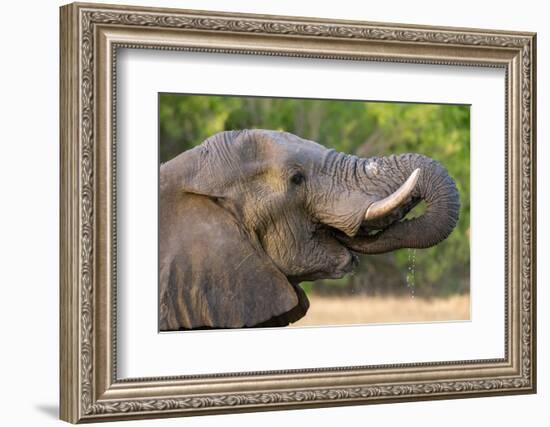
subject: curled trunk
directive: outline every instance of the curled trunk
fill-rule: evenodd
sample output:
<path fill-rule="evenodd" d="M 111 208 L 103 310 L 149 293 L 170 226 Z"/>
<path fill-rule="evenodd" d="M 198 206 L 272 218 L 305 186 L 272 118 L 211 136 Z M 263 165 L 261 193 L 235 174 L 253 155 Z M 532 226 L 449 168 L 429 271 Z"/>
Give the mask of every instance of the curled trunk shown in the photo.
<path fill-rule="evenodd" d="M 387 252 L 402 248 L 425 248 L 433 246 L 443 240 L 452 232 L 458 220 L 460 203 L 459 196 L 455 183 L 444 168 L 436 161 L 423 155 L 413 154 L 406 154 L 376 159 L 365 163 L 365 171 L 370 182 L 376 187 L 382 188 L 385 193 L 385 197 L 398 190 L 401 185 L 419 168 L 420 171 L 417 182 L 409 197 L 400 206 L 376 223 L 370 224 L 366 221 L 363 228 L 363 232 L 354 237 L 345 239 L 345 243 L 349 248 L 359 252 L 371 254 Z M 414 206 L 422 200 L 426 202 L 426 210 L 424 214 L 416 218 L 401 220 Z M 374 234 L 368 230 L 381 230 Z"/>

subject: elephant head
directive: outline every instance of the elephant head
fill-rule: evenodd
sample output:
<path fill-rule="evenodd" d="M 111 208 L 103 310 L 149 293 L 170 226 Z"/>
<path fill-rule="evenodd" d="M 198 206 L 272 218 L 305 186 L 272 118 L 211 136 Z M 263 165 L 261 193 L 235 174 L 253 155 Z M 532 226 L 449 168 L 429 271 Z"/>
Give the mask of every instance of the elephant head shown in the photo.
<path fill-rule="evenodd" d="M 160 171 L 160 330 L 288 325 L 305 315 L 310 303 L 298 284 L 302 281 L 323 278 L 338 278 L 351 271 L 357 262 L 357 254 L 377 254 L 403 248 L 425 248 L 437 244 L 450 234 L 458 220 L 459 196 L 454 182 L 438 162 L 419 154 L 406 154 L 364 159 L 334 151 L 289 133 L 266 130 L 245 130 L 219 133 L 162 165 Z M 404 219 L 408 212 L 422 200 L 427 204 L 425 214 L 412 219 Z"/>

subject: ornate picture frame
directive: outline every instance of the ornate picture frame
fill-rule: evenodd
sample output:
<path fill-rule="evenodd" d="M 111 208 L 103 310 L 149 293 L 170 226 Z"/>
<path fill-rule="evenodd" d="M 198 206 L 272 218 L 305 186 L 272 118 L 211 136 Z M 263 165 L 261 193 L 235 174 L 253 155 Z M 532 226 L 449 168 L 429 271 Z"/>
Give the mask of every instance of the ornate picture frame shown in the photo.
<path fill-rule="evenodd" d="M 60 120 L 61 153 L 60 248 L 60 418 L 71 423 L 312 407 L 528 393 L 536 392 L 536 218 L 535 145 L 536 34 L 530 33 L 329 20 L 76 3 L 61 7 Z M 116 290 L 117 246 L 116 225 L 116 64 L 118 48 L 294 57 L 456 66 L 498 67 L 505 71 L 506 138 L 505 193 L 505 327 L 504 358 L 494 359 L 305 369 L 129 379 L 117 379 Z"/>

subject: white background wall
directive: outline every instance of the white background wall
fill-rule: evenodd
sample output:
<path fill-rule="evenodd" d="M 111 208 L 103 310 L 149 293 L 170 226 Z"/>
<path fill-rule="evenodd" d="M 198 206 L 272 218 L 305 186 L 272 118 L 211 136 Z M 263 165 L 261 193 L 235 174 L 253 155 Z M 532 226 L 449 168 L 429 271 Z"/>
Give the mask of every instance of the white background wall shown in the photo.
<path fill-rule="evenodd" d="M 1 36 L 2 53 L 0 87 L 1 114 L 0 127 L 0 320 L 1 334 L 0 367 L 1 425 L 57 425 L 58 385 L 58 100 L 58 13 L 59 0 L 7 2 L 2 5 Z M 500 397 L 259 413 L 152 421 L 129 422 L 123 425 L 177 425 L 198 426 L 231 425 L 249 426 L 264 425 L 385 425 L 430 426 L 501 425 L 546 425 L 550 400 L 550 376 L 546 365 L 550 356 L 549 309 L 549 263 L 545 262 L 550 246 L 542 237 L 549 235 L 550 195 L 546 189 L 550 179 L 550 169 L 543 167 L 550 158 L 550 149 L 544 143 L 549 137 L 550 127 L 544 119 L 550 116 L 550 104 L 547 77 L 550 73 L 550 32 L 544 2 L 532 0 L 487 2 L 464 0 L 459 2 L 425 1 L 393 1 L 361 2 L 356 0 L 318 1 L 279 0 L 270 2 L 235 0 L 138 1 L 133 0 L 133 4 L 214 10 L 348 19 L 533 31 L 538 32 L 538 165 L 538 251 L 539 255 L 538 286 L 539 317 L 538 324 L 539 390 L 537 395 Z"/>

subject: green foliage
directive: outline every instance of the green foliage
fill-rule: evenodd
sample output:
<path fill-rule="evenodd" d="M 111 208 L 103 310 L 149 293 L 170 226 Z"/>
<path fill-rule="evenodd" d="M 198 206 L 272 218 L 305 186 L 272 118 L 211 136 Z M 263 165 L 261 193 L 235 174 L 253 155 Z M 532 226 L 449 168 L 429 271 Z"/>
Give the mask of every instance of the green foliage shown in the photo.
<path fill-rule="evenodd" d="M 181 152 L 199 144 L 210 135 L 223 130 L 257 128 L 285 130 L 343 152 L 365 157 L 413 152 L 424 154 L 437 160 L 444 165 L 455 180 L 461 197 L 460 223 L 447 240 L 432 248 L 415 251 L 414 285 L 416 295 L 446 295 L 469 291 L 470 252 L 469 244 L 470 204 L 470 108 L 463 105 L 418 104 L 274 98 L 161 94 L 159 103 L 160 149 L 161 162 L 165 162 Z M 411 282 L 411 254 L 409 250 L 402 250 L 382 256 L 363 257 L 356 274 L 337 281 L 327 280 L 304 285 L 306 290 L 316 291 L 381 293 L 386 291 L 394 293 L 407 292 L 407 273 Z M 419 215 L 423 207 L 418 207 L 411 215 Z"/>

